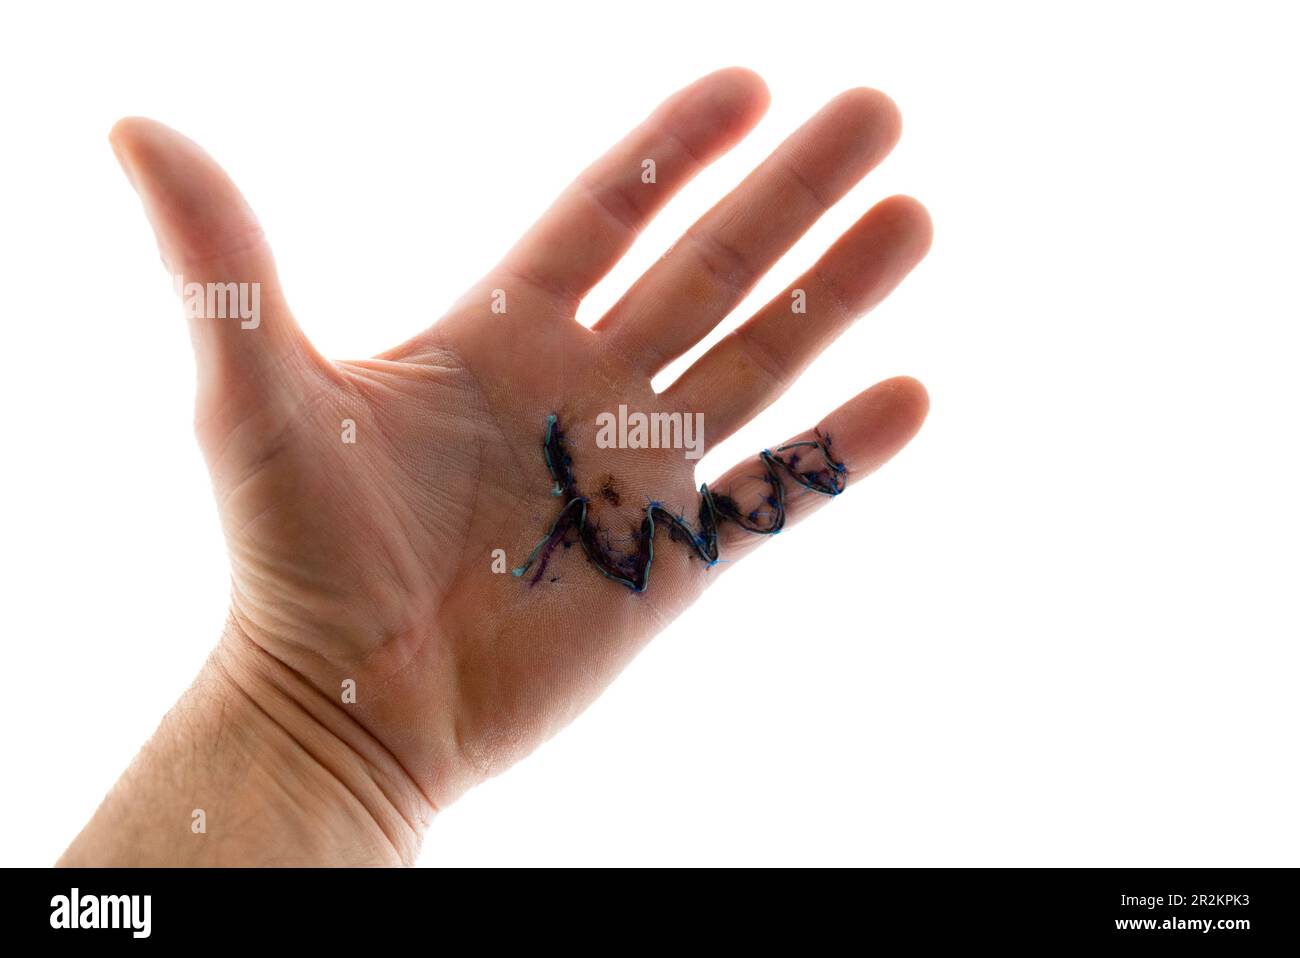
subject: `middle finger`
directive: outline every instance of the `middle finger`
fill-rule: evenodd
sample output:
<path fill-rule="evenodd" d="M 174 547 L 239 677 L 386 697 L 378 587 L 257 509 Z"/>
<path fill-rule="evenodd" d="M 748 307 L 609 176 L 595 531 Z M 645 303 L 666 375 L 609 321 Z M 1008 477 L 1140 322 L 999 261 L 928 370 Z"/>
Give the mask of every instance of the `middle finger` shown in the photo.
<path fill-rule="evenodd" d="M 893 148 L 902 123 L 893 101 L 878 91 L 860 88 L 838 95 L 780 145 L 740 185 L 698 220 L 593 328 L 608 335 L 608 346 L 633 362 L 650 377 L 701 339 L 743 299 L 756 282 L 824 212 L 844 195 Z"/>

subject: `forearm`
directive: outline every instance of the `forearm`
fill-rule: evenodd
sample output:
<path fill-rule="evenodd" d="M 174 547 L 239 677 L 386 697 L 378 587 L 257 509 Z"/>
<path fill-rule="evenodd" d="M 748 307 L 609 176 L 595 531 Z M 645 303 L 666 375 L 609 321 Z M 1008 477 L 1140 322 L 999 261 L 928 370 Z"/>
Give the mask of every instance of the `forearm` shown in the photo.
<path fill-rule="evenodd" d="M 228 633 L 191 688 L 185 692 L 58 863 L 69 866 L 399 865 L 412 863 L 433 810 L 396 761 L 343 710 L 237 633 Z"/>

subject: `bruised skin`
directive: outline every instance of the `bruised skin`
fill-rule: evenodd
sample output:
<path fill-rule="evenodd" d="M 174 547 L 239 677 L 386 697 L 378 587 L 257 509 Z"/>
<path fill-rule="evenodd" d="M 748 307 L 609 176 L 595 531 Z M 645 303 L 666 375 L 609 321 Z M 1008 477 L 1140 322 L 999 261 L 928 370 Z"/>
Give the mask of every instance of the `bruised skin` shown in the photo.
<path fill-rule="evenodd" d="M 599 492 L 603 500 L 614 506 L 621 505 L 621 497 L 618 491 L 616 481 L 613 476 L 607 474 L 601 481 Z"/>

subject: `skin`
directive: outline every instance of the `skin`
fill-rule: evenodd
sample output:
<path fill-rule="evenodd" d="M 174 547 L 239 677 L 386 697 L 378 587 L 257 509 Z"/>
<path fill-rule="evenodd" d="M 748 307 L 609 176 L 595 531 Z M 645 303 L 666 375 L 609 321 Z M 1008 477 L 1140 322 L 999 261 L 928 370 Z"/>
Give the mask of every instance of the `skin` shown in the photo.
<path fill-rule="evenodd" d="M 197 360 L 196 433 L 208 463 L 229 551 L 232 581 L 229 624 L 206 667 L 62 858 L 62 864 L 394 864 L 413 861 L 430 818 L 474 784 L 507 768 L 577 716 L 644 645 L 736 561 L 769 540 L 723 525 L 722 564 L 710 570 L 660 532 L 649 590 L 638 595 L 598 575 L 576 547 L 556 556 L 539 584 L 491 571 L 494 548 L 517 566 L 544 534 L 558 511 L 541 451 L 547 413 L 558 413 L 593 517 L 617 539 L 635 528 L 652 497 L 695 519 L 700 479 L 746 503 L 761 504 L 763 471 L 752 456 L 719 477 L 699 477 L 681 450 L 597 449 L 594 423 L 602 410 L 703 412 L 709 446 L 724 439 L 774 400 L 853 320 L 881 300 L 927 252 L 932 231 L 926 211 L 913 199 L 893 196 L 868 211 L 807 271 L 658 395 L 650 377 L 709 333 L 807 228 L 887 154 L 900 134 L 899 112 L 883 93 L 857 88 L 834 98 L 701 219 L 589 330 L 574 320 L 579 301 L 628 249 L 640 229 L 693 175 L 750 131 L 769 103 L 765 84 L 750 71 L 727 68 L 682 89 L 575 181 L 522 239 L 437 324 L 371 360 L 329 362 L 315 352 L 289 310 L 261 229 L 235 186 L 200 147 L 156 122 L 131 117 L 114 126 L 110 143 L 151 218 L 166 268 L 192 282 L 260 282 L 262 318 L 254 330 L 228 319 L 190 319 Z M 828 434 L 853 486 L 895 454 L 920 429 L 928 399 L 919 382 L 901 377 L 873 386 L 790 440 Z M 831 501 L 823 496 L 790 494 L 787 527 Z M 807 294 L 807 315 L 791 315 L 791 289 Z M 656 162 L 656 183 L 641 182 L 645 157 Z M 355 421 L 356 443 L 341 441 L 343 419 Z M 506 313 L 492 312 L 493 290 L 505 291 Z M 344 681 L 355 681 L 356 703 L 343 702 Z M 619 505 L 600 492 L 612 479 Z"/>

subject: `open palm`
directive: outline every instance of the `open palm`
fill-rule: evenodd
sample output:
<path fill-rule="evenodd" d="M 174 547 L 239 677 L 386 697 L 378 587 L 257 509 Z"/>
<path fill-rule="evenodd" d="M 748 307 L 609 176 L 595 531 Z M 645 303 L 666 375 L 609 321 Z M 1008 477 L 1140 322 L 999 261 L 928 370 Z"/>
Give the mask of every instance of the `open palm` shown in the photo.
<path fill-rule="evenodd" d="M 531 750 L 588 704 L 642 645 L 696 598 L 721 571 L 700 554 L 700 494 L 693 460 L 680 448 L 601 448 L 596 417 L 619 410 L 701 415 L 708 445 L 726 438 L 774 399 L 852 320 L 886 295 L 927 251 L 931 226 L 920 204 L 897 196 L 872 208 L 809 270 L 658 395 L 650 377 L 705 336 L 809 226 L 885 155 L 899 136 L 897 109 L 879 92 L 854 89 L 835 98 L 702 219 L 590 330 L 574 320 L 580 299 L 624 254 L 642 225 L 696 172 L 743 136 L 763 114 L 768 94 L 756 75 L 730 68 L 682 90 L 576 180 L 526 236 L 434 326 L 373 360 L 329 362 L 313 351 L 288 309 L 260 228 L 233 184 L 198 146 L 151 120 L 125 119 L 114 129 L 112 144 L 147 207 L 167 266 L 189 283 L 259 283 L 261 311 L 255 323 L 223 318 L 191 318 L 199 369 L 196 428 L 211 471 L 232 562 L 231 653 L 290 670 L 389 749 L 433 803 L 439 806 Z M 884 462 L 913 436 L 925 415 L 927 396 L 916 381 L 896 378 L 865 391 L 798 437 L 773 437 L 785 494 L 777 507 L 767 463 L 755 455 L 708 485 L 724 503 L 714 545 L 729 564 L 766 540 L 755 532 L 784 514 L 787 525 L 830 499 L 815 489 L 825 476 L 851 483 Z M 548 433 L 570 459 L 571 485 L 557 484 L 545 443 Z M 647 512 L 661 517 L 650 564 L 643 530 Z M 561 512 L 576 492 L 586 513 L 581 523 Z M 601 555 L 633 581 L 601 573 Z"/>

